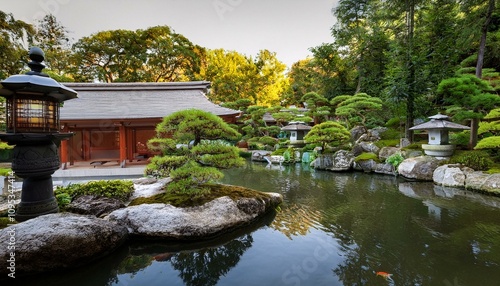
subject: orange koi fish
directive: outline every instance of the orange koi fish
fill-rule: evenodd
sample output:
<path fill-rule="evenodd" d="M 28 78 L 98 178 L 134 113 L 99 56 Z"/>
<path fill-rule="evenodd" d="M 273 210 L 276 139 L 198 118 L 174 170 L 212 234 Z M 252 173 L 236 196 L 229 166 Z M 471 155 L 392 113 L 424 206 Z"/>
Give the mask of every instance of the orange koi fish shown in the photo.
<path fill-rule="evenodd" d="M 392 280 L 392 275 L 394 274 L 390 274 L 386 272 L 380 271 L 378 272 L 376 272 L 377 277 L 378 276 L 381 276 L 386 279 L 388 280 Z"/>
<path fill-rule="evenodd" d="M 160 254 L 153 256 L 153 259 L 157 261 L 166 261 L 170 259 L 173 255 L 173 253 L 163 253 L 161 254 Z"/>

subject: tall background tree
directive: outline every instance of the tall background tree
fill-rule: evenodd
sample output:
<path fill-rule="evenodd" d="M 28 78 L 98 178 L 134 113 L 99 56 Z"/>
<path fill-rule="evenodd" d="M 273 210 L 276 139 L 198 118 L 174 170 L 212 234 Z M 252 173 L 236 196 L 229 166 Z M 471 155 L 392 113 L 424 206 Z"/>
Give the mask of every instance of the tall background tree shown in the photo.
<path fill-rule="evenodd" d="M 8 14 L 0 11 L 0 81 L 12 75 L 19 74 L 25 66 L 27 57 L 26 43 L 32 40 L 34 30 L 32 26 L 22 21 L 15 19 L 12 14 Z M 0 97 L 0 130 L 5 130 L 5 105 L 4 107 L 5 97 Z M 6 146 L 6 144 L 2 144 L 2 146 Z"/>
<path fill-rule="evenodd" d="M 53 78 L 58 81 L 75 81 L 70 72 L 71 68 L 70 58 L 71 56 L 71 40 L 69 36 L 69 31 L 58 21 L 54 15 L 48 14 L 43 19 L 39 20 L 35 28 L 36 32 L 34 36 L 34 44 L 42 49 L 45 54 L 45 63 L 48 68 L 44 71 L 47 73 Z"/>
<path fill-rule="evenodd" d="M 27 51 L 27 43 L 31 42 L 35 31 L 32 26 L 22 21 L 15 19 L 13 15 L 0 11 L 0 79 L 4 79 L 11 75 L 18 74 L 25 67 Z"/>

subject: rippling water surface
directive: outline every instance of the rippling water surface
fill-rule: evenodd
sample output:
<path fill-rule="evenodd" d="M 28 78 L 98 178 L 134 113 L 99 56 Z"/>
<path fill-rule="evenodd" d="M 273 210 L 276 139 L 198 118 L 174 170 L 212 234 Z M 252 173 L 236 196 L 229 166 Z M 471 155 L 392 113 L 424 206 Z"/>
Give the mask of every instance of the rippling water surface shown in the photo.
<path fill-rule="evenodd" d="M 177 244 L 157 242 L 137 242 L 128 244 L 112 255 L 91 265 L 61 274 L 37 277 L 35 285 L 500 285 L 500 199 L 455 189 L 437 187 L 430 183 L 405 182 L 394 177 L 359 173 L 338 173 L 311 170 L 305 165 L 285 166 L 267 166 L 262 163 L 249 163 L 243 168 L 226 171 L 223 183 L 245 186 L 261 191 L 281 193 L 286 201 L 276 213 L 264 218 L 254 226 L 207 243 L 197 244 Z M 375 273 L 384 272 L 391 274 L 391 280 Z"/>

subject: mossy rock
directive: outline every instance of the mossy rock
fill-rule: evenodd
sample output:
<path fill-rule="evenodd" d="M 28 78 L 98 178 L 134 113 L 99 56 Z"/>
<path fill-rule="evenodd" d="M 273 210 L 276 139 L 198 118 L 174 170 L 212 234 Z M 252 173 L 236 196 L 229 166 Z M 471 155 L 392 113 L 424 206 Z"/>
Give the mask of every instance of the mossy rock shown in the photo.
<path fill-rule="evenodd" d="M 380 160 L 377 154 L 369 152 L 366 152 L 359 155 L 355 158 L 355 162 L 365 161 L 370 160 L 372 160 L 377 163 L 380 163 Z"/>
<path fill-rule="evenodd" d="M 194 196 L 187 194 L 174 194 L 167 192 L 145 198 L 143 197 L 132 200 L 129 206 L 144 204 L 149 204 L 160 203 L 169 204 L 176 207 L 189 207 L 200 206 L 217 198 L 227 196 L 236 201 L 242 198 L 254 198 L 267 200 L 271 198 L 271 196 L 265 193 L 239 186 L 216 184 L 206 184 L 201 187 L 209 189 L 209 192 L 206 192 L 202 195 L 198 196 Z"/>

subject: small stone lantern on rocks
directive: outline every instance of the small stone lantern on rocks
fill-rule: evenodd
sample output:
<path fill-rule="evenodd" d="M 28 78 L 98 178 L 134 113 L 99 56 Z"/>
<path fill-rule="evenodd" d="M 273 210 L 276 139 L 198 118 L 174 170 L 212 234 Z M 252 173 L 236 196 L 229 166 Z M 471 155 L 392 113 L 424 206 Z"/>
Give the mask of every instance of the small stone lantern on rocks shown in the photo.
<path fill-rule="evenodd" d="M 63 101 L 77 97 L 77 93 L 73 90 L 64 86 L 52 79 L 46 74 L 42 73 L 44 57 L 44 52 L 40 48 L 32 47 L 29 52 L 31 71 L 23 75 L 14 75 L 0 82 L 0 96 L 6 97 L 6 133 L 0 133 L 0 139 L 14 146 L 13 152 L 12 169 L 17 176 L 23 179 L 21 194 L 21 201 L 17 207 L 16 216 L 16 221 L 24 221 L 45 214 L 58 212 L 58 205 L 53 192 L 53 184 L 51 175 L 61 166 L 58 151 L 58 147 L 61 141 L 70 137 L 72 133 L 60 133 L 59 110 Z"/>
<path fill-rule="evenodd" d="M 290 132 L 290 144 L 293 145 L 299 146 L 301 145 L 305 145 L 304 140 L 305 135 L 313 128 L 303 122 L 290 122 L 288 125 L 281 128 L 281 131 Z"/>
<path fill-rule="evenodd" d="M 457 124 L 450 121 L 448 116 L 441 114 L 437 114 L 429 117 L 430 121 L 421 124 L 410 128 L 410 130 L 427 130 L 428 134 L 428 144 L 422 144 L 422 148 L 427 155 L 437 157 L 450 157 L 453 153 L 455 149 L 455 145 L 449 144 L 449 130 L 471 130 L 468 126 Z"/>

